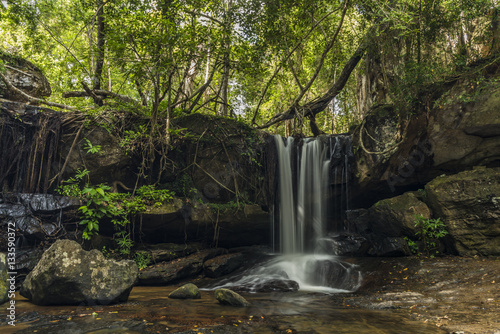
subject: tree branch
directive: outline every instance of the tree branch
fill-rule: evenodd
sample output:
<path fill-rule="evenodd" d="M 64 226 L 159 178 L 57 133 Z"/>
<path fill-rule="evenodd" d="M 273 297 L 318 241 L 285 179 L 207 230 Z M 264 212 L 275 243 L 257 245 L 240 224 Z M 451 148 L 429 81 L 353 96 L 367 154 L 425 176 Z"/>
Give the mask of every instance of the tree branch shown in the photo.
<path fill-rule="evenodd" d="M 298 113 L 305 117 L 309 117 L 314 116 L 325 109 L 328 105 L 328 103 L 340 93 L 344 87 L 351 74 L 363 56 L 369 44 L 369 38 L 374 30 L 374 28 L 370 29 L 357 49 L 345 65 L 339 77 L 326 93 L 322 96 L 301 106 L 297 105 L 293 105 L 286 111 L 276 115 L 269 120 L 266 124 L 256 127 L 259 129 L 267 128 L 282 121 L 295 118 Z"/>
<path fill-rule="evenodd" d="M 55 107 L 68 110 L 77 110 L 75 107 L 67 105 L 51 102 L 44 101 L 43 99 L 37 98 L 34 97 L 17 88 L 6 78 L 4 74 L 0 72 L 0 78 L 6 85 L 8 89 L 18 94 L 19 94 L 31 102 L 42 104 L 53 107 Z"/>
<path fill-rule="evenodd" d="M 267 83 L 256 108 L 252 120 L 251 125 L 255 124 L 256 117 L 257 117 L 260 106 L 262 104 L 264 97 L 268 90 L 272 81 L 276 76 L 281 69 L 283 65 L 287 62 L 290 57 L 297 49 L 310 35 L 319 24 L 330 15 L 337 11 L 337 9 L 330 12 L 323 16 L 309 31 L 296 45 L 281 62 Z"/>

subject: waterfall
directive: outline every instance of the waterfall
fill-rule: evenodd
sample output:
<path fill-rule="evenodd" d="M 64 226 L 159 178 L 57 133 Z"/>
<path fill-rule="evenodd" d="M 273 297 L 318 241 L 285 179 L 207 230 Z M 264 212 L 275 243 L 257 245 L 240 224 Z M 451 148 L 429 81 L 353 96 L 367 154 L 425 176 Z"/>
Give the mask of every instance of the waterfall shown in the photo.
<path fill-rule="evenodd" d="M 349 136 L 323 137 L 299 139 L 291 137 L 285 139 L 275 134 L 274 139 L 277 149 L 279 169 L 279 194 L 276 206 L 278 206 L 276 219 L 279 227 L 279 251 L 283 254 L 296 254 L 314 251 L 317 240 L 321 239 L 329 232 L 338 232 L 347 228 L 343 224 L 344 214 L 348 207 L 349 158 L 353 157 Z M 334 223 L 329 222 L 328 215 L 329 211 L 333 216 Z"/>
<path fill-rule="evenodd" d="M 217 287 L 234 288 L 245 291 L 259 292 L 263 287 L 272 290 L 276 287 L 279 291 L 293 282 L 303 291 L 314 291 L 326 293 L 342 293 L 354 291 L 360 286 L 362 279 L 361 274 L 356 265 L 342 260 L 334 254 L 327 252 L 328 247 L 323 247 L 328 237 L 328 233 L 344 231 L 343 217 L 348 205 L 349 160 L 352 156 L 350 137 L 344 136 L 310 138 L 300 139 L 290 137 L 286 138 L 276 135 L 273 139 L 277 149 L 278 173 L 279 173 L 275 205 L 271 210 L 273 226 L 271 226 L 272 245 L 275 252 L 274 257 L 234 277 L 221 282 Z"/>

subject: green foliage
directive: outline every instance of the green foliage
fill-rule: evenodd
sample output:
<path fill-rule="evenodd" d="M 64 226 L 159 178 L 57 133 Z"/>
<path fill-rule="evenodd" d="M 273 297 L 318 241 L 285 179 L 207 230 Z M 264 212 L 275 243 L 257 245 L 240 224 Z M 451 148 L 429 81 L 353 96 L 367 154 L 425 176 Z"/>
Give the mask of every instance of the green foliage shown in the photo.
<path fill-rule="evenodd" d="M 78 169 L 75 174 L 76 175 L 67 180 L 63 181 L 61 185 L 55 190 L 58 193 L 63 196 L 74 197 L 81 197 L 81 191 L 80 184 L 85 177 L 88 176 L 89 172 L 87 169 Z"/>
<path fill-rule="evenodd" d="M 133 248 L 134 242 L 130 239 L 130 234 L 126 232 L 123 230 L 120 231 L 114 234 L 114 239 L 118 246 L 118 250 L 120 254 L 126 256 L 130 255 L 131 251 L 132 246 Z"/>
<path fill-rule="evenodd" d="M 139 129 L 137 131 L 131 130 L 125 130 L 123 137 L 120 141 L 120 146 L 124 149 L 127 154 L 133 152 L 143 145 L 141 144 L 147 140 L 149 132 L 148 126 L 144 125 L 139 125 Z"/>
<path fill-rule="evenodd" d="M 155 189 L 155 186 L 147 185 L 138 188 L 135 195 L 128 193 L 118 193 L 110 192 L 111 187 L 103 184 L 95 186 L 87 184 L 81 188 L 82 181 L 88 174 L 88 170 L 78 170 L 76 175 L 63 183 L 56 191 L 64 196 L 70 196 L 79 198 L 85 203 L 79 207 L 78 211 L 81 217 L 80 225 L 84 227 L 82 235 L 83 239 L 90 239 L 92 235 L 99 233 L 99 227 L 101 222 L 105 220 L 111 221 L 114 227 L 117 231 L 114 235 L 114 239 L 117 245 L 117 253 L 121 256 L 130 256 L 134 243 L 131 238 L 130 234 L 127 230 L 135 214 L 146 211 L 148 206 L 158 206 L 169 202 L 173 199 L 174 193 L 166 189 Z M 108 250 L 108 255 L 114 254 L 114 250 Z"/>
<path fill-rule="evenodd" d="M 136 252 L 134 256 L 134 260 L 136 263 L 139 269 L 140 270 L 145 268 L 151 264 L 152 262 L 152 260 L 151 255 L 146 252 L 138 251 L 140 252 Z"/>
<path fill-rule="evenodd" d="M 448 232 L 445 225 L 440 218 L 434 219 L 428 219 L 424 218 L 420 213 L 419 215 L 415 215 L 415 225 L 418 229 L 418 232 L 416 234 L 422 242 L 424 254 L 431 257 L 439 253 L 437 250 L 439 238 L 440 239 L 444 237 L 448 234 Z M 412 251 L 415 250 L 415 243 L 412 243 L 413 247 Z M 409 242 L 410 249 L 412 247 Z"/>
<path fill-rule="evenodd" d="M 137 190 L 137 196 L 150 205 L 154 204 L 158 206 L 164 203 L 170 202 L 175 194 L 175 193 L 169 190 L 165 189 L 157 189 L 152 185 L 145 185 Z"/>
<path fill-rule="evenodd" d="M 101 149 L 101 146 L 99 145 L 94 145 L 86 138 L 84 139 L 86 143 L 84 147 L 88 154 L 96 154 L 100 153 Z"/>

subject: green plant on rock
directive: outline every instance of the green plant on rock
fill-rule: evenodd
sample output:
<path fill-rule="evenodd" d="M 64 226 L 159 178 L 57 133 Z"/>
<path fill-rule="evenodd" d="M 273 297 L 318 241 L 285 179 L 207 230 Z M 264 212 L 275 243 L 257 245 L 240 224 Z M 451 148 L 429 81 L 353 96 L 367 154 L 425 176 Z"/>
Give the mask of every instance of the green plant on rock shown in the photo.
<path fill-rule="evenodd" d="M 100 153 L 101 150 L 101 146 L 99 145 L 93 145 L 89 140 L 85 138 L 86 143 L 84 147 L 88 154 L 96 154 Z"/>
<path fill-rule="evenodd" d="M 134 256 L 134 260 L 136 263 L 139 269 L 143 269 L 150 265 L 152 262 L 152 260 L 151 255 L 146 252 L 140 251 L 138 252 L 136 252 Z"/>
<path fill-rule="evenodd" d="M 121 255 L 125 255 L 126 256 L 130 255 L 131 251 L 132 246 L 133 248 L 134 242 L 130 239 L 130 234 L 123 230 L 120 231 L 114 234 L 114 239 L 118 246 L 118 250 Z"/>
<path fill-rule="evenodd" d="M 439 253 L 437 249 L 439 239 L 445 237 L 448 233 L 445 225 L 440 218 L 432 219 L 428 219 L 424 217 L 420 214 L 415 215 L 415 226 L 418 230 L 416 234 L 422 242 L 423 251 L 426 256 L 430 256 L 432 257 Z M 409 243 L 410 249 L 411 247 Z"/>
<path fill-rule="evenodd" d="M 120 206 L 110 205 L 109 191 L 111 188 L 106 185 L 102 184 L 95 187 L 87 185 L 81 192 L 81 196 L 86 199 L 86 203 L 77 210 L 82 214 L 83 218 L 80 222 L 80 224 L 85 226 L 83 233 L 83 239 L 89 239 L 94 233 L 99 231 L 99 222 L 104 218 L 112 218 L 120 215 L 124 213 Z"/>

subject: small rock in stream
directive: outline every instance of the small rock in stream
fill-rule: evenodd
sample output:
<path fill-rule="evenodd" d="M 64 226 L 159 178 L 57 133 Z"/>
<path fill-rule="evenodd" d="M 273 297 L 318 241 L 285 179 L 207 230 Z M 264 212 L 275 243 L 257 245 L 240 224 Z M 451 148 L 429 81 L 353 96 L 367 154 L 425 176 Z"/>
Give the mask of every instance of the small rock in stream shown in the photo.
<path fill-rule="evenodd" d="M 250 304 L 245 298 L 233 291 L 228 289 L 221 288 L 216 290 L 215 291 L 215 297 L 218 301 L 220 304 L 241 307 L 245 307 L 250 306 Z"/>
<path fill-rule="evenodd" d="M 174 299 L 200 299 L 201 295 L 199 290 L 197 286 L 191 283 L 189 283 L 182 286 L 170 293 L 168 297 Z"/>

